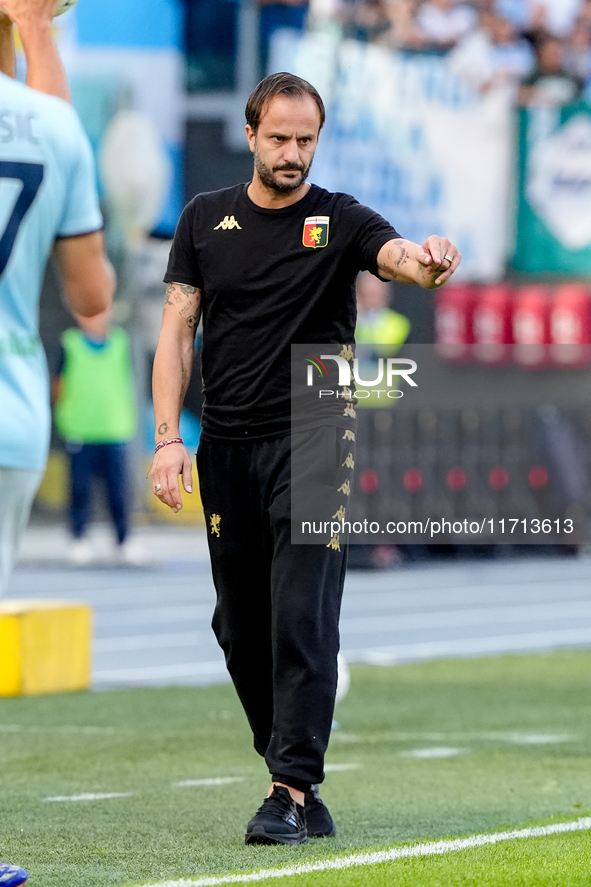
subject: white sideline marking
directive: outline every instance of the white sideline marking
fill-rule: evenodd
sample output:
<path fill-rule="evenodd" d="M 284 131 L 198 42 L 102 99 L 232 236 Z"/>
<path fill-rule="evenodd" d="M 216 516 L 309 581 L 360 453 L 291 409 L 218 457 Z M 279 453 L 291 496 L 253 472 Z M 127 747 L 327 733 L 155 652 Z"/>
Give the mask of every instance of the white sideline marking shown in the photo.
<path fill-rule="evenodd" d="M 67 796 L 61 796 L 49 797 L 44 799 L 45 802 L 67 802 L 90 801 L 132 797 L 134 793 L 84 793 L 79 795 Z"/>
<path fill-rule="evenodd" d="M 583 600 L 565 601 L 557 600 L 550 602 L 497 606 L 465 607 L 461 609 L 428 609 L 407 613 L 400 612 L 350 616 L 341 620 L 341 629 L 345 631 L 353 630 L 357 633 L 391 632 L 392 631 L 403 632 L 416 629 L 440 628 L 444 626 L 452 628 L 495 625 L 508 627 L 512 624 L 531 624 L 535 622 L 546 622 L 552 624 L 571 620 L 582 623 L 588 622 L 591 615 L 591 600 Z"/>
<path fill-rule="evenodd" d="M 372 853 L 358 854 L 311 863 L 307 863 L 271 869 L 262 869 L 248 874 L 201 878 L 196 880 L 180 880 L 160 882 L 143 885 L 143 887 L 215 887 L 222 884 L 259 882 L 266 879 L 287 877 L 307 873 L 381 864 L 399 859 L 441 855 L 512 840 L 547 836 L 555 834 L 591 830 L 591 816 L 573 821 L 551 825 L 497 833 L 474 835 L 464 839 L 447 840 L 397 848 Z"/>
<path fill-rule="evenodd" d="M 439 733 L 399 731 L 370 734 L 362 737 L 357 735 L 341 733 L 338 731 L 331 734 L 331 742 L 341 742 L 345 744 L 366 743 L 364 744 L 405 741 L 448 742 L 461 740 L 469 742 L 494 740 L 519 745 L 533 745 L 556 744 L 573 741 L 581 738 L 574 734 L 533 734 L 514 732 L 509 733 L 496 731 L 484 732 L 455 732 Z"/>
<path fill-rule="evenodd" d="M 356 735 L 333 730 L 331 734 L 331 741 L 336 741 L 341 742 L 344 744 L 355 744 L 363 741 L 361 737 Z"/>
<path fill-rule="evenodd" d="M 108 669 L 98 670 L 93 673 L 93 681 L 112 682 L 147 681 L 163 679 L 188 678 L 206 676 L 214 676 L 230 680 L 225 665 L 223 661 L 211 661 L 184 663 L 160 666 L 133 667 L 118 669 Z"/>
<path fill-rule="evenodd" d="M 324 771 L 328 773 L 333 772 L 342 772 L 358 770 L 362 768 L 362 765 L 358 763 L 329 763 L 324 766 Z"/>
<path fill-rule="evenodd" d="M 506 737 L 509 742 L 520 745 L 528 745 L 557 744 L 569 741 L 571 737 L 567 735 L 533 734 L 507 734 Z"/>
<path fill-rule="evenodd" d="M 102 629 L 113 626 L 118 628 L 122 626 L 155 625 L 159 626 L 169 623 L 176 623 L 185 624 L 190 621 L 209 620 L 211 616 L 211 604 L 183 604 L 136 609 L 131 607 L 126 609 L 108 612 L 101 612 L 96 615 L 96 624 Z"/>
<path fill-rule="evenodd" d="M 463 754 L 467 753 L 467 749 L 447 747 L 432 747 L 430 748 L 423 748 L 400 752 L 400 757 L 420 759 L 441 759 L 454 757 Z"/>
<path fill-rule="evenodd" d="M 193 631 L 189 632 L 183 632 L 160 634 L 121 636 L 115 636 L 96 638 L 94 642 L 94 649 L 96 653 L 105 653 L 159 649 L 174 649 L 182 647 L 197 647 L 202 642 L 210 639 L 210 634 L 205 632 Z"/>
<path fill-rule="evenodd" d="M 343 654 L 350 664 L 359 663 L 386 666 L 407 662 L 440 658 L 483 656 L 489 654 L 519 652 L 530 650 L 551 650 L 556 648 L 591 644 L 591 629 L 587 627 L 567 629 L 466 638 L 467 639 L 437 640 L 376 648 L 343 649 Z"/>
<path fill-rule="evenodd" d="M 174 787 L 189 787 L 212 786 L 218 786 L 245 781 L 243 777 L 221 777 L 219 778 L 207 778 L 192 780 L 187 780 L 174 783 Z"/>
<path fill-rule="evenodd" d="M 47 725 L 29 725 L 7 724 L 0 724 L 0 732 L 14 733 L 23 732 L 43 733 L 52 732 L 79 734 L 89 735 L 114 734 L 116 731 L 114 727 L 80 726 L 78 725 L 59 725 L 55 726 Z"/>

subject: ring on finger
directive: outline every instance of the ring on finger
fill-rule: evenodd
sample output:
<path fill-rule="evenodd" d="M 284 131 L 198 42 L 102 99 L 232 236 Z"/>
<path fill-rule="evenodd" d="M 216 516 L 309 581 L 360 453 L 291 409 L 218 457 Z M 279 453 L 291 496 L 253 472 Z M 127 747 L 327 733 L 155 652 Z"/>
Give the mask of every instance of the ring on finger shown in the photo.
<path fill-rule="evenodd" d="M 447 254 L 444 256 L 444 260 L 446 260 L 450 262 L 450 264 L 453 260 L 453 258 L 451 255 Z"/>
<path fill-rule="evenodd" d="M 154 487 L 154 492 L 156 493 L 160 492 L 162 488 L 160 484 L 155 484 Z"/>

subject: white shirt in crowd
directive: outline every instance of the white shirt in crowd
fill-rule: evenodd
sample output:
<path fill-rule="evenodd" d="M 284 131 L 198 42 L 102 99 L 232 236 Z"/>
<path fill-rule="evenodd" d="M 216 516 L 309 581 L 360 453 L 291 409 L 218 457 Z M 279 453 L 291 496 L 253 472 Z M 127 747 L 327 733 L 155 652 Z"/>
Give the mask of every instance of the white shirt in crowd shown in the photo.
<path fill-rule="evenodd" d="M 419 30 L 428 41 L 433 44 L 447 45 L 455 42 L 475 27 L 476 21 L 476 12 L 473 8 L 463 5 L 454 5 L 446 10 L 435 3 L 427 2 L 420 8 L 416 19 L 416 23 Z"/>
<path fill-rule="evenodd" d="M 566 36 L 571 30 L 578 13 L 581 7 L 581 0 L 527 0 L 528 12 L 531 17 L 536 7 L 543 6 L 546 8 L 546 28 L 555 35 L 561 37 Z"/>

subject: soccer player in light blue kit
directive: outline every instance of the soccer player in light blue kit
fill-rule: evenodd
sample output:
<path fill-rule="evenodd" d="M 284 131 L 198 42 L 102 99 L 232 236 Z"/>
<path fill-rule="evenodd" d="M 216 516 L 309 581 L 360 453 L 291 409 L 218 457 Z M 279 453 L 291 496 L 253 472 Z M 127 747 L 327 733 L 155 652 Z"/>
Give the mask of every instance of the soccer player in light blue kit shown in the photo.
<path fill-rule="evenodd" d="M 1 0 L 0 23 L 0 500 L 0 593 L 5 583 L 45 465 L 50 437 L 49 381 L 45 357 L 38 333 L 38 303 L 46 262 L 53 250 L 69 306 L 78 314 L 91 318 L 109 309 L 114 286 L 114 274 L 105 253 L 91 147 L 71 106 L 67 79 L 50 31 L 57 0 Z M 27 86 L 14 80 L 14 50 L 12 22 L 18 27 L 27 60 Z M 0 887 L 16 887 L 27 879 L 26 870 L 0 862 Z"/>

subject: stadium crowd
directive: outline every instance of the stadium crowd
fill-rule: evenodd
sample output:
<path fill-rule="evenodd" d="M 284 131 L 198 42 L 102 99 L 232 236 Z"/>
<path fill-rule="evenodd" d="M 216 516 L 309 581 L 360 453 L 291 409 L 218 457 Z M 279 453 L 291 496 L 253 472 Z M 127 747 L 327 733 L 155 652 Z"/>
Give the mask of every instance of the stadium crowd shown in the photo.
<path fill-rule="evenodd" d="M 513 86 L 519 104 L 561 105 L 581 97 L 591 97 L 591 0 L 307 0 L 285 0 L 281 1 L 257 0 L 269 22 L 274 16 L 277 26 L 295 27 L 298 21 L 310 28 L 332 28 L 343 37 L 369 42 L 410 53 L 448 54 L 456 72 L 470 81 L 476 89 L 484 91 L 502 82 Z"/>

